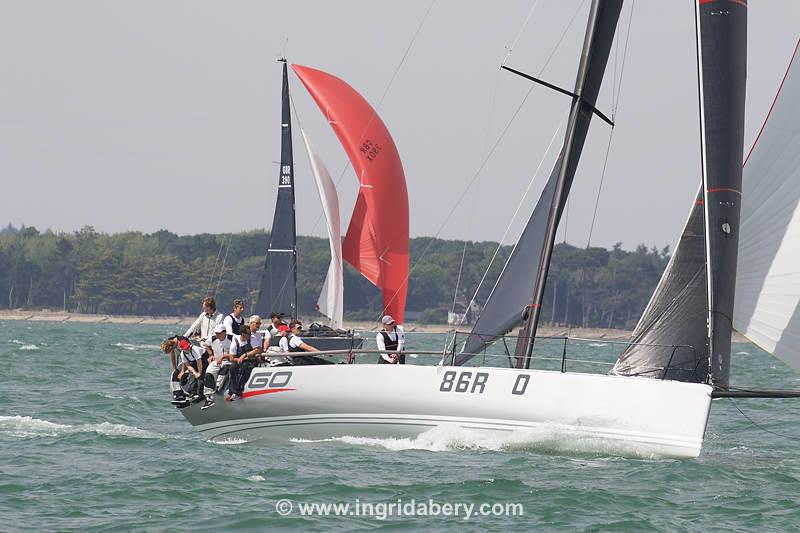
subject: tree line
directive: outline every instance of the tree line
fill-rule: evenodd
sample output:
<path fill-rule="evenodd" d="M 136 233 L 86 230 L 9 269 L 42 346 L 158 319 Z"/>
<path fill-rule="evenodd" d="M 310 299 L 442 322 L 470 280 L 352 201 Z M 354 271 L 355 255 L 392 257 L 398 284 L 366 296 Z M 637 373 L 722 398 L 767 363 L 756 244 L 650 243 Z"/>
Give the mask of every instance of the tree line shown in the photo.
<path fill-rule="evenodd" d="M 215 296 L 225 312 L 234 298 L 242 298 L 250 304 L 255 301 L 262 273 L 268 233 L 259 230 L 234 234 L 204 234 L 180 236 L 164 230 L 153 233 L 129 232 L 111 234 L 99 233 L 89 226 L 72 233 L 40 232 L 34 227 L 7 227 L 0 231 L 0 308 L 13 309 L 21 308 L 62 310 L 93 313 L 147 315 L 192 315 L 198 313 L 201 299 L 207 295 Z M 609 249 L 596 247 L 582 248 L 563 243 L 555 247 L 542 313 L 544 322 L 575 326 L 633 328 L 668 261 L 669 249 L 659 250 L 640 245 L 633 251 L 623 250 L 620 243 Z M 462 313 L 472 300 L 481 305 L 488 296 L 512 248 L 492 242 L 469 242 L 421 237 L 410 240 L 411 271 L 406 312 L 424 322 L 444 323 L 450 310 Z M 327 239 L 298 236 L 298 309 L 303 316 L 313 316 L 330 258 Z M 346 320 L 374 320 L 381 314 L 381 293 L 348 264 L 344 274 Z"/>

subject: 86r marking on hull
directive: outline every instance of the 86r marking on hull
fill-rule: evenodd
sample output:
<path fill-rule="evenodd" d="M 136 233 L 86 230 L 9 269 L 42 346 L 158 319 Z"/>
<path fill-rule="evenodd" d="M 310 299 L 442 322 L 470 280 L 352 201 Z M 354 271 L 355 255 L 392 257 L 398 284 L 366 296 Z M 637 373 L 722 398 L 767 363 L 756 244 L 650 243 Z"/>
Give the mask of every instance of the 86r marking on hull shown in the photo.
<path fill-rule="evenodd" d="M 440 392 L 455 392 L 464 393 L 466 392 L 483 394 L 489 375 L 488 373 L 484 372 L 473 373 L 472 371 L 464 371 L 458 372 L 450 370 L 444 373 L 439 389 Z"/>

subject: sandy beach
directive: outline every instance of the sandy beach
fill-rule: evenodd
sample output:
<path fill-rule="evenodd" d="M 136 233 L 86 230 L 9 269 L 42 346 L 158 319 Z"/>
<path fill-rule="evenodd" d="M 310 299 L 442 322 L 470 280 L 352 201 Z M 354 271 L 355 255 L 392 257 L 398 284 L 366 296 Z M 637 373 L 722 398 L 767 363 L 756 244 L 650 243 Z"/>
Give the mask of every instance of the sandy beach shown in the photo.
<path fill-rule="evenodd" d="M 14 310 L 0 310 L 0 320 L 41 321 L 89 323 L 140 324 L 153 324 L 183 326 L 188 326 L 196 317 L 182 316 L 147 316 L 92 314 L 57 311 L 46 309 L 35 310 L 21 309 Z M 583 337 L 597 339 L 624 339 L 630 337 L 630 332 L 625 330 L 596 328 L 563 328 L 539 327 L 539 336 L 566 336 Z M 452 332 L 454 327 L 442 324 L 425 324 L 410 322 L 404 325 L 407 332 L 441 333 Z M 376 331 L 381 326 L 377 323 L 362 321 L 346 321 L 345 326 L 349 329 L 353 329 L 361 331 Z M 302 317 L 307 325 L 315 319 L 307 317 Z M 464 327 L 460 330 L 468 331 L 469 327 Z"/>

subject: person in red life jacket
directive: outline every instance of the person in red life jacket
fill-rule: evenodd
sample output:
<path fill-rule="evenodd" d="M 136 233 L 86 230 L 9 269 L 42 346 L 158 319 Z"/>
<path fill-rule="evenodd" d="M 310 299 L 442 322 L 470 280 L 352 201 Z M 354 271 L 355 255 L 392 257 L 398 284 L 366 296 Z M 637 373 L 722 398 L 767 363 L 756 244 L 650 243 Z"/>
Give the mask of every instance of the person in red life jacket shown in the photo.
<path fill-rule="evenodd" d="M 383 329 L 376 334 L 376 343 L 379 350 L 387 353 L 381 353 L 377 363 L 381 364 L 405 364 L 405 354 L 403 353 L 405 342 L 403 327 L 395 323 L 394 319 L 389 315 L 385 315 L 382 319 Z"/>
<path fill-rule="evenodd" d="M 280 347 L 282 352 L 316 352 L 320 350 L 304 342 L 300 335 L 302 328 L 301 322 L 297 320 L 291 320 L 288 326 L 289 332 L 282 336 L 279 342 Z"/>
<path fill-rule="evenodd" d="M 244 311 L 244 305 L 242 299 L 235 299 L 233 302 L 233 311 L 224 318 L 223 323 L 225 325 L 227 337 L 232 340 L 235 335 L 239 335 L 241 327 L 244 325 L 244 318 L 242 315 Z"/>
<path fill-rule="evenodd" d="M 206 355 L 206 348 L 194 345 L 184 336 L 173 336 L 162 341 L 161 348 L 163 352 L 170 355 L 172 370 L 170 385 L 173 395 L 172 404 L 179 408 L 187 407 L 191 401 L 198 401 L 204 398 L 203 387 L 204 355 Z"/>
<path fill-rule="evenodd" d="M 262 350 L 261 346 L 253 346 L 251 343 L 251 334 L 249 326 L 245 325 L 240 328 L 240 334 L 235 336 L 231 342 L 230 351 L 230 357 L 232 364 L 230 375 L 230 383 L 228 389 L 228 393 L 225 399 L 228 401 L 234 401 L 239 399 L 253 369 L 258 364 L 258 356 Z"/>

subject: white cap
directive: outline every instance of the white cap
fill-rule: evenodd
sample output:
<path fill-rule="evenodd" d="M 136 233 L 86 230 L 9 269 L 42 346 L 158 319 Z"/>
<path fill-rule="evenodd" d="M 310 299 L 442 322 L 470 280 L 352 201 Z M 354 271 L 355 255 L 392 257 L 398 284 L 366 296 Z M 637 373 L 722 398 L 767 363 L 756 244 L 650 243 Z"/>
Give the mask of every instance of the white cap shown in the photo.
<path fill-rule="evenodd" d="M 382 322 L 384 324 L 391 324 L 395 322 L 393 318 L 389 315 L 385 315 L 384 317 L 383 315 Z"/>
<path fill-rule="evenodd" d="M 215 335 L 217 333 L 225 332 L 226 330 L 226 328 L 224 324 L 223 323 L 219 323 L 215 326 L 214 331 Z"/>

